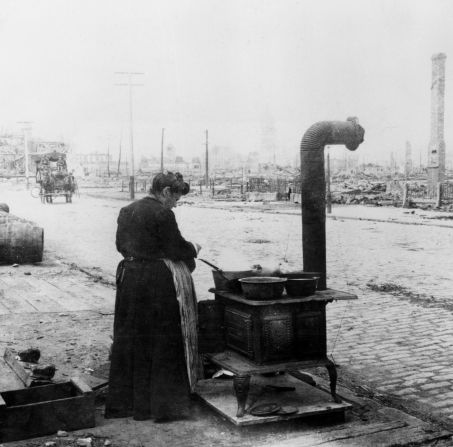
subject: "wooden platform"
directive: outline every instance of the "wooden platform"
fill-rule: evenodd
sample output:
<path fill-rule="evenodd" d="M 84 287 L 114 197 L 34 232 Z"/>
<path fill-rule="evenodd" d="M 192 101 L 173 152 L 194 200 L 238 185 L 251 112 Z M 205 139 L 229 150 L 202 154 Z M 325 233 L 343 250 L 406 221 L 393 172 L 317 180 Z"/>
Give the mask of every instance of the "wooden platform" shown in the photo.
<path fill-rule="evenodd" d="M 234 393 L 232 380 L 210 379 L 198 382 L 196 392 L 203 401 L 214 410 L 236 425 L 241 426 L 268 423 L 325 414 L 337 413 L 341 416 L 352 405 L 346 402 L 338 403 L 333 402 L 332 397 L 329 393 L 316 388 L 286 374 L 273 377 L 253 376 L 250 385 L 250 389 L 246 406 L 246 414 L 240 418 L 236 417 L 237 407 L 237 400 Z M 275 403 L 281 406 L 290 406 L 297 407 L 298 412 L 290 415 L 281 415 L 277 414 L 263 417 L 252 416 L 249 412 L 253 406 L 266 403 Z M 294 391 L 282 391 L 266 388 L 266 385 L 294 387 Z"/>
<path fill-rule="evenodd" d="M 0 315 L 22 313 L 45 312 L 57 312 L 91 310 L 108 309 L 113 311 L 115 295 L 115 289 L 111 286 L 94 281 L 93 278 L 77 270 L 70 270 L 66 267 L 59 272 L 48 273 L 42 268 L 34 266 L 19 266 L 18 268 L 6 267 L 0 267 Z"/>

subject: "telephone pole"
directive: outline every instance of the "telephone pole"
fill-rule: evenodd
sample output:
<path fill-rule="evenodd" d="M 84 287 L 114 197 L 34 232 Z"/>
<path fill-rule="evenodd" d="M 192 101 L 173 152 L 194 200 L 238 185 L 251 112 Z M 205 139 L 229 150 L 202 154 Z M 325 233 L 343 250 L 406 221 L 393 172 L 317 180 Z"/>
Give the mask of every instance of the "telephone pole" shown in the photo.
<path fill-rule="evenodd" d="M 107 154 L 107 174 L 110 179 L 110 156 L 109 149 L 109 145 L 108 143 Z"/>
<path fill-rule="evenodd" d="M 134 160 L 133 137 L 133 110 L 132 91 L 132 87 L 142 86 L 145 84 L 132 84 L 132 76 L 140 75 L 144 75 L 144 73 L 138 72 L 115 72 L 115 74 L 127 76 L 129 82 L 114 84 L 117 86 L 127 86 L 129 89 L 129 106 L 130 128 L 130 150 L 131 172 L 129 181 L 130 197 L 132 201 L 135 197 L 135 169 Z"/>
<path fill-rule="evenodd" d="M 163 128 L 162 127 L 161 145 L 161 171 L 163 174 L 164 168 L 164 160 L 163 162 L 164 156 L 164 133 L 165 129 Z"/>
<path fill-rule="evenodd" d="M 208 130 L 206 130 L 206 142 L 205 163 L 205 183 L 206 187 L 208 187 L 209 179 L 209 165 L 208 146 Z"/>
<path fill-rule="evenodd" d="M 117 175 L 119 178 L 120 172 L 121 156 L 121 148 L 122 138 L 122 134 L 120 138 L 119 149 L 118 164 L 117 171 Z"/>
<path fill-rule="evenodd" d="M 26 188 L 29 189 L 29 161 L 28 140 L 28 131 L 30 131 L 32 127 L 30 126 L 34 123 L 33 122 L 27 121 L 22 121 L 17 123 L 22 125 L 22 127 L 24 138 L 24 158 L 25 170 L 26 184 Z"/>

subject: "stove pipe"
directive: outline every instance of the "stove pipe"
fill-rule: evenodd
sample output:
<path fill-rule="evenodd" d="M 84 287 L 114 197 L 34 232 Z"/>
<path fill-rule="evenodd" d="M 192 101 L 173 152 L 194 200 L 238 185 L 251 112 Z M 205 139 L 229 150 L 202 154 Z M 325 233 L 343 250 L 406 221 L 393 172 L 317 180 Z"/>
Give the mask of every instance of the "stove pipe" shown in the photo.
<path fill-rule="evenodd" d="M 301 167 L 301 197 L 302 219 L 302 242 L 304 271 L 313 272 L 321 272 L 321 277 L 318 284 L 318 290 L 326 290 L 326 234 L 325 223 L 326 191 L 324 153 L 324 146 L 342 144 L 352 151 L 357 149 L 364 139 L 364 130 L 358 123 L 358 118 L 349 118 L 345 121 L 324 121 L 313 124 L 305 133 L 302 139 L 300 151 Z"/>

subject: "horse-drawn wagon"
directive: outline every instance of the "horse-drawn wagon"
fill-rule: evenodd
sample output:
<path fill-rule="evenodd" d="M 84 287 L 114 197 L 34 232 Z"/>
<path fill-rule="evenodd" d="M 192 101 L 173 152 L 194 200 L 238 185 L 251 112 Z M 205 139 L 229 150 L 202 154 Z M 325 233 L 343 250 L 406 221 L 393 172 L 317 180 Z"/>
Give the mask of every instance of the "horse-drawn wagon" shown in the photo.
<path fill-rule="evenodd" d="M 66 203 L 71 203 L 73 194 L 76 190 L 77 185 L 73 174 L 67 170 L 66 155 L 67 154 L 55 151 L 50 153 L 38 154 L 34 156 L 36 167 L 36 180 L 37 186 L 32 191 L 32 196 L 41 198 L 42 203 L 52 203 L 56 197 L 65 197 Z"/>

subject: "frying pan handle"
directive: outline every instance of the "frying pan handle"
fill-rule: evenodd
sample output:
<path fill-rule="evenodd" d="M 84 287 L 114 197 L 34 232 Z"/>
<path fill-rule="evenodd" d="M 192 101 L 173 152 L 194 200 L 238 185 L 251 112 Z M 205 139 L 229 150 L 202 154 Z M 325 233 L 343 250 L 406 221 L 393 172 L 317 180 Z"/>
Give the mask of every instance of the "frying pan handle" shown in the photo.
<path fill-rule="evenodd" d="M 205 260 L 200 258 L 198 258 L 198 260 L 203 262 L 216 270 L 220 272 L 222 272 L 222 270 L 220 268 Z"/>

